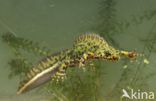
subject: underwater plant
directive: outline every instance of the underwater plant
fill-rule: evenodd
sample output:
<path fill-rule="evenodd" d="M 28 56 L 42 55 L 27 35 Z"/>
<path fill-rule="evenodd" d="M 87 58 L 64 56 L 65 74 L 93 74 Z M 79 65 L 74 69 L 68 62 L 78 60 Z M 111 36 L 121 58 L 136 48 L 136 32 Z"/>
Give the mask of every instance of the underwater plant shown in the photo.
<path fill-rule="evenodd" d="M 50 50 L 45 47 L 41 47 L 39 44 L 39 43 L 31 41 L 32 40 L 22 38 L 20 37 L 16 37 L 13 33 L 9 32 L 8 32 L 2 35 L 2 37 L 3 41 L 7 43 L 8 45 L 17 50 L 20 49 L 22 49 L 29 52 L 33 52 L 33 53 L 41 55 L 42 56 L 47 55 L 51 52 L 49 52 Z"/>
<path fill-rule="evenodd" d="M 156 75 L 156 72 L 154 71 L 151 72 L 145 75 L 145 71 L 147 71 L 147 64 L 149 64 L 149 59 L 152 55 L 152 52 L 155 52 L 155 41 L 156 39 L 155 34 L 155 30 L 156 24 L 155 23 L 153 24 L 152 22 L 152 26 L 149 28 L 151 28 L 144 39 L 139 38 L 142 43 L 143 43 L 142 55 L 139 60 L 137 60 L 136 64 L 130 64 L 125 61 L 124 65 L 123 63 L 123 68 L 122 70 L 121 77 L 118 82 L 117 82 L 113 88 L 107 95 L 106 99 L 109 100 L 115 100 L 119 98 L 122 94 L 121 89 L 125 88 L 130 89 L 132 88 L 135 89 L 141 88 L 140 89 L 148 91 L 150 87 L 147 81 Z M 139 16 L 133 16 L 133 17 L 129 22 L 128 20 L 122 23 L 121 25 L 123 28 L 123 30 L 127 30 L 127 28 L 134 26 L 138 26 L 147 21 L 152 21 L 156 16 L 156 10 L 147 10 Z"/>
<path fill-rule="evenodd" d="M 28 52 L 29 53 L 34 53 L 35 55 L 44 56 L 49 54 L 50 53 L 50 49 L 45 48 L 47 47 L 42 47 L 39 43 L 32 41 L 28 39 L 23 39 L 25 38 L 18 37 L 11 32 L 6 32 L 8 33 L 4 33 L 1 37 L 3 42 L 7 43 L 8 45 L 12 50 L 15 56 L 13 57 L 15 58 L 10 59 L 10 61 L 8 63 L 10 67 L 11 71 L 10 76 L 9 74 L 9 78 L 11 78 L 15 76 L 19 75 L 23 77 L 26 71 L 27 73 L 28 71 L 32 65 L 32 64 L 23 53 L 23 50 Z"/>
<path fill-rule="evenodd" d="M 118 10 L 116 7 L 116 6 L 119 1 L 113 0 L 101 0 L 99 9 L 98 20 L 99 21 L 95 22 L 97 24 L 94 29 L 97 32 L 102 36 L 112 43 L 115 47 L 119 47 L 121 48 L 118 43 L 113 38 L 114 35 L 118 36 L 117 35 L 129 32 L 127 29 L 129 29 L 135 26 L 137 27 L 145 22 L 150 21 L 154 22 L 154 24 L 151 28 L 151 29 L 147 35 L 143 40 L 139 38 L 144 44 L 143 45 L 144 49 L 143 47 L 140 57 L 136 61 L 134 64 L 130 63 L 125 59 L 123 61 L 123 67 L 121 70 L 121 76 L 117 82 L 117 83 L 114 84 L 110 91 L 108 91 L 106 95 L 105 95 L 100 92 L 101 88 L 101 86 L 98 89 L 99 92 L 97 98 L 98 96 L 97 101 L 100 101 L 104 99 L 107 101 L 116 101 L 122 94 L 121 90 L 124 88 L 132 88 L 136 89 L 138 88 L 146 90 L 149 90 L 149 86 L 147 83 L 148 80 L 156 74 L 153 70 L 153 72 L 146 75 L 145 74 L 144 72 L 147 71 L 146 66 L 147 68 L 147 64 L 149 64 L 149 61 L 148 61 L 151 55 L 151 52 L 155 52 L 155 39 L 156 41 L 155 34 L 155 30 L 154 32 L 155 26 L 156 10 L 154 9 L 146 10 L 142 13 L 139 15 L 133 15 L 132 13 L 132 19 L 131 17 L 125 20 L 123 19 L 117 18 Z M 97 72 L 99 73 L 91 73 L 96 75 L 99 77 L 94 78 L 95 81 L 103 77 L 103 73 Z M 98 71 L 104 71 L 105 69 L 100 67 L 103 67 L 99 61 L 97 65 L 96 63 L 96 67 L 98 68 Z M 103 80 L 104 79 L 100 79 L 98 83 L 100 83 L 98 85 L 102 85 L 102 82 L 99 82 Z M 104 96 L 104 98 L 99 100 L 98 98 Z M 144 55 L 145 53 L 145 57 Z"/>
<path fill-rule="evenodd" d="M 103 59 L 99 58 L 94 60 L 100 60 L 95 62 L 95 67 L 91 68 L 93 59 L 89 60 L 85 60 L 86 55 L 88 56 L 91 54 L 85 53 L 85 55 L 80 55 L 79 59 L 80 57 L 83 60 L 77 65 L 72 64 L 72 67 L 81 67 L 84 69 L 72 68 L 67 68 L 71 67 L 65 64 L 66 68 L 60 74 L 60 70 L 57 74 L 59 74 L 59 77 L 53 74 L 54 78 L 53 77 L 48 79 L 49 83 L 45 87 L 47 92 L 56 97 L 57 100 L 69 101 L 102 101 L 106 98 L 106 101 L 113 101 L 114 96 L 117 96 L 114 101 L 115 101 L 119 98 L 118 95 L 121 96 L 121 90 L 124 86 L 125 88 L 130 87 L 135 87 L 135 88 L 139 87 L 143 89 L 148 89 L 148 86 L 145 81 L 149 78 L 153 77 L 154 73 L 143 77 L 144 74 L 143 71 L 146 71 L 144 63 L 140 65 L 141 64 L 131 65 L 127 67 L 128 62 L 124 60 L 125 62 L 121 72 L 121 77 L 112 90 L 108 94 L 104 96 L 100 91 L 103 86 L 101 82 L 104 79 L 100 79 L 105 76 L 104 71 L 103 64 L 101 64 Z M 62 57 L 70 56 L 70 57 L 77 56 L 75 53 L 79 53 L 77 51 L 72 54 L 69 52 L 75 48 L 64 50 L 55 54 L 49 55 L 53 52 L 45 50 L 48 48 L 42 48 L 40 44 L 33 41 L 27 39 L 14 36 L 12 37 L 11 33 L 6 36 L 2 38 L 11 38 L 3 41 L 10 43 L 8 44 L 13 50 L 13 51 L 17 57 L 15 57 L 8 62 L 11 67 L 11 77 L 15 75 L 23 75 L 22 79 L 27 76 L 26 81 L 23 81 L 23 86 L 31 79 L 42 72 L 46 69 L 50 67 L 51 64 L 48 59 L 55 58 L 59 56 L 64 56 Z M 115 15 L 116 11 L 115 7 L 116 3 L 115 0 L 102 0 L 101 8 L 99 13 L 100 17 L 98 25 L 94 31 L 98 33 L 103 37 L 109 42 L 113 44 L 114 46 L 118 46 L 118 43 L 113 39 L 113 35 L 118 34 L 119 27 L 123 27 L 122 30 L 124 30 L 131 25 L 143 23 L 144 20 L 148 20 L 152 18 L 155 14 L 154 15 L 154 10 L 150 13 L 148 10 L 145 15 L 138 17 L 134 16 L 134 21 L 126 21 L 122 23 L 125 25 L 120 25 L 117 20 Z M 43 59 L 36 65 L 32 66 L 32 60 L 31 62 L 22 54 L 21 50 L 23 50 L 36 55 L 47 56 Z M 149 58 L 151 52 L 156 52 L 154 47 L 155 43 L 155 36 L 147 39 L 143 40 L 145 47 L 149 51 L 149 55 L 146 57 Z M 37 82 L 33 82 L 34 85 L 30 85 L 31 87 L 25 89 L 27 90 L 31 89 L 36 86 Z M 37 79 L 41 85 L 42 78 Z M 133 78 L 134 83 L 131 82 L 129 78 Z M 85 70 L 89 68 L 93 69 L 93 71 Z M 36 73 L 35 69 L 40 69 Z M 47 80 L 45 76 L 41 76 L 46 80 Z M 59 61 L 60 58 L 53 61 Z M 39 64 L 44 66 L 38 67 Z M 136 67 L 137 70 L 133 68 L 130 67 Z M 109 59 L 117 61 L 112 58 Z M 68 77 L 65 81 L 66 75 Z M 64 82 L 60 84 L 63 79 Z M 109 60 L 108 58 L 103 60 Z M 63 63 L 63 59 L 60 64 Z M 55 68 L 58 65 L 54 65 Z M 85 73 L 81 72 L 85 71 Z M 152 34 L 155 35 L 155 33 Z M 70 59 L 71 58 L 65 58 Z M 19 40 L 21 41 L 16 41 Z M 49 60 L 52 61 L 54 60 Z M 44 67 L 46 68 L 41 68 Z M 21 86 L 22 88 L 22 83 Z"/>

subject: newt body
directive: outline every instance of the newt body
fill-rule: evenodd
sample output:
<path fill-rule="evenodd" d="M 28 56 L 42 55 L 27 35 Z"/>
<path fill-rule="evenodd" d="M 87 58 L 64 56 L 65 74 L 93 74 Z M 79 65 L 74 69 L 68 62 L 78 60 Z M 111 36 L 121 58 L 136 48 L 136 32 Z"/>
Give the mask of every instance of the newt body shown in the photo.
<path fill-rule="evenodd" d="M 117 50 L 111 46 L 100 36 L 96 34 L 92 33 L 87 33 L 89 34 L 83 34 L 76 38 L 74 43 L 73 48 L 65 50 L 62 51 L 52 55 L 48 56 L 40 61 L 38 64 L 34 65 L 32 69 L 27 73 L 26 78 L 26 79 L 22 81 L 18 90 L 17 94 L 20 94 L 30 90 L 43 84 L 51 80 L 52 79 L 56 79 L 56 81 L 63 80 L 66 76 L 65 70 L 69 68 L 67 67 L 85 67 L 88 61 L 99 60 L 117 61 L 118 60 L 122 57 L 134 58 L 138 55 L 134 52 L 130 52 Z"/>

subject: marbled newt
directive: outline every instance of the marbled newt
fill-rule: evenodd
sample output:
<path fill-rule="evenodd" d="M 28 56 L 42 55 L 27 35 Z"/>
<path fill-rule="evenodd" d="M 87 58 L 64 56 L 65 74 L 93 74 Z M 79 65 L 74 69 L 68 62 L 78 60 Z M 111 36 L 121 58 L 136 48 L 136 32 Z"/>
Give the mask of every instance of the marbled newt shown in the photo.
<path fill-rule="evenodd" d="M 104 38 L 94 33 L 88 33 L 80 35 L 76 38 L 74 43 L 73 48 L 64 50 L 55 54 L 53 54 L 44 58 L 35 65 L 32 68 L 26 75 L 26 79 L 23 80 L 20 84 L 17 94 L 20 94 L 30 90 L 43 84 L 51 80 L 51 79 L 55 79 L 56 81 L 63 80 L 66 76 L 66 69 L 68 69 L 70 67 L 80 67 L 84 68 L 87 64 L 88 62 L 92 62 L 94 60 L 101 60 L 116 61 L 120 59 L 122 57 L 126 57 L 131 59 L 135 59 L 137 55 L 137 53 L 133 51 L 131 52 L 126 51 L 118 50 L 109 45 L 104 39 Z"/>

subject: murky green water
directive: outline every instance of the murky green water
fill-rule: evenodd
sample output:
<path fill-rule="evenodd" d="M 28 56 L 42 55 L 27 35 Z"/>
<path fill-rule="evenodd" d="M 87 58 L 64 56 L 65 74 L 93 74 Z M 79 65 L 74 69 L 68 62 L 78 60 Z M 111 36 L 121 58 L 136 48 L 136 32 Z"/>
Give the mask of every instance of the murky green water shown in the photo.
<path fill-rule="evenodd" d="M 112 1 L 116 2 L 113 7 L 114 7 L 116 16 L 115 15 L 115 19 L 118 23 L 120 31 L 115 32 L 111 33 L 110 29 L 108 28 L 109 32 L 110 32 L 109 36 L 114 40 L 115 44 L 113 43 L 107 35 L 102 34 L 102 36 L 107 36 L 106 40 L 117 48 L 127 50 L 135 50 L 141 53 L 143 50 L 148 57 L 149 54 L 149 60 L 150 64 L 146 65 L 141 65 L 133 63 L 127 62 L 128 68 L 134 68 L 134 73 L 138 70 L 143 72 L 137 72 L 138 81 L 143 82 L 141 83 L 149 85 L 142 88 L 147 88 L 147 91 L 155 92 L 156 97 L 156 76 L 154 75 L 150 76 L 150 78 L 143 81 L 141 77 L 152 73 L 156 75 L 156 61 L 155 63 L 156 55 L 156 26 L 154 25 L 156 22 L 156 0 L 91 0 L 28 0 L 0 0 L 0 35 L 7 32 L 12 32 L 17 36 L 36 41 L 47 46 L 54 52 L 66 48 L 72 47 L 72 44 L 75 37 L 82 33 L 87 32 L 98 32 L 101 34 L 99 29 L 97 27 L 102 20 L 107 18 L 104 15 L 110 14 L 111 11 L 106 12 L 103 7 L 106 7 L 105 3 Z M 11 79 L 7 79 L 10 72 L 8 64 L 9 59 L 13 58 L 14 56 L 9 46 L 0 40 L 0 101 L 51 101 L 54 95 L 51 95 L 44 90 L 40 90 L 36 92 L 34 90 L 25 94 L 18 96 L 16 94 L 17 86 L 18 88 L 19 77 L 15 77 Z M 122 94 L 122 88 L 126 89 L 125 86 L 126 82 L 129 82 L 133 76 L 128 76 L 129 78 L 125 79 L 125 84 L 120 83 L 121 77 L 127 75 L 121 75 L 124 71 L 123 66 L 124 60 L 116 62 L 102 62 L 103 71 L 104 75 L 100 76 L 100 80 L 102 80 L 100 86 L 101 90 L 96 92 L 100 95 L 92 101 L 120 101 L 119 95 L 115 97 L 115 91 L 119 90 Z M 144 42 L 140 41 L 144 39 L 148 39 L 153 43 Z M 146 47 L 150 44 L 152 48 L 150 49 Z M 134 89 L 143 89 L 138 87 L 137 87 Z M 101 29 L 107 29 L 102 27 L 101 25 Z M 114 87 L 122 87 L 118 89 Z M 63 101 L 58 99 L 57 101 Z M 134 99 L 129 101 L 135 101 Z M 124 80 L 121 81 L 124 82 Z"/>

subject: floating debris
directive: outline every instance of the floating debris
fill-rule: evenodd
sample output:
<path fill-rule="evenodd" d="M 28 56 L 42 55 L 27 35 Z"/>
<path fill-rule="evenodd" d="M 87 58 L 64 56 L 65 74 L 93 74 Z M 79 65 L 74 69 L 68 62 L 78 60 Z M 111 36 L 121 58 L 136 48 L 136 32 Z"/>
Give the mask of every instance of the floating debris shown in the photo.
<path fill-rule="evenodd" d="M 146 64 L 149 64 L 149 61 L 146 59 L 145 59 L 142 61 Z"/>
<path fill-rule="evenodd" d="M 123 69 L 125 69 L 129 66 L 127 65 L 125 65 L 124 64 Z"/>

